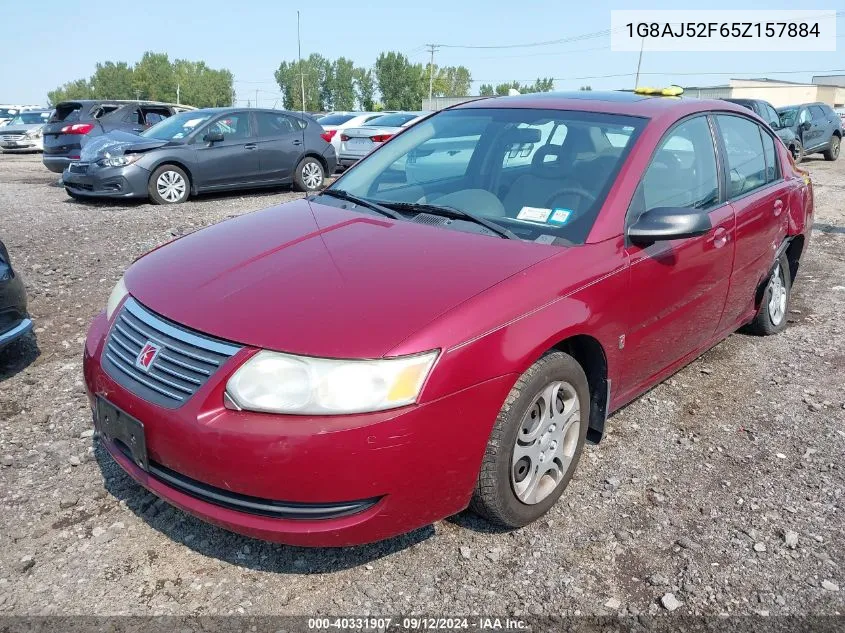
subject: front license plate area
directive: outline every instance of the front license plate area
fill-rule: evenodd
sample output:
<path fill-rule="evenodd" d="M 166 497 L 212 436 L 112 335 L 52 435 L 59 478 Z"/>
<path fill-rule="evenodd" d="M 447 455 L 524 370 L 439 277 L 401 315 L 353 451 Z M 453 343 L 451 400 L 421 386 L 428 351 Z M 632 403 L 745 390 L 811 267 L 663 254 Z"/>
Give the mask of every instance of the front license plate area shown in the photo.
<path fill-rule="evenodd" d="M 129 450 L 132 460 L 141 468 L 146 471 L 149 469 L 149 464 L 143 424 L 116 407 L 102 398 L 97 398 L 97 425 L 100 432 L 107 438 L 113 441 L 122 443 L 125 448 Z"/>

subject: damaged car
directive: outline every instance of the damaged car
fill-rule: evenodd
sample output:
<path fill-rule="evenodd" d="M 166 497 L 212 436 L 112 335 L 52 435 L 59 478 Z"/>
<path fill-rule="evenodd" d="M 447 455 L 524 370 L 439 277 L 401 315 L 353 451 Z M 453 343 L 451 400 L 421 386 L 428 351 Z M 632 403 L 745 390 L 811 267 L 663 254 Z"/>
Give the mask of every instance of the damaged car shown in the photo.
<path fill-rule="evenodd" d="M 32 328 L 33 323 L 27 315 L 27 299 L 23 282 L 20 276 L 12 267 L 11 259 L 5 245 L 0 240 L 0 350 L 27 334 Z"/>
<path fill-rule="evenodd" d="M 62 181 L 68 194 L 74 198 L 148 198 L 156 204 L 184 203 L 190 195 L 208 192 L 291 184 L 301 191 L 314 191 L 322 187 L 326 174 L 334 171 L 337 159 L 334 148 L 320 136 L 323 128 L 308 116 L 286 111 L 227 108 L 210 108 L 177 114 L 138 134 L 117 131 L 92 139 L 81 148 L 80 160 L 72 162 L 63 173 Z"/>

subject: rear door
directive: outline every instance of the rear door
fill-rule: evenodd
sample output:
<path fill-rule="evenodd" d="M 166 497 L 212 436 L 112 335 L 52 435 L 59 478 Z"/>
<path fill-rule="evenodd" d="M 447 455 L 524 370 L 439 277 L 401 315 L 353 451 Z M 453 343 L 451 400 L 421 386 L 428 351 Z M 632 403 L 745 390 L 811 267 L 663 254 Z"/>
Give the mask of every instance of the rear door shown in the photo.
<path fill-rule="evenodd" d="M 713 229 L 703 236 L 656 242 L 645 247 L 629 244 L 626 249 L 630 264 L 630 296 L 627 305 L 628 330 L 626 336 L 624 366 L 624 389 L 627 393 L 640 390 L 658 380 L 667 368 L 711 341 L 716 334 L 725 304 L 734 255 L 734 212 L 724 199 L 723 184 L 711 121 L 705 113 L 681 121 L 666 133 L 643 176 L 627 213 L 626 228 L 634 223 L 644 211 L 661 207 L 693 208 L 708 212 Z"/>
<path fill-rule="evenodd" d="M 774 262 L 775 251 L 786 236 L 788 212 L 788 186 L 783 177 L 775 137 L 769 129 L 753 120 L 736 114 L 719 113 L 715 117 L 719 134 L 721 151 L 725 158 L 728 199 L 736 217 L 736 251 L 729 292 L 721 324 L 724 328 L 735 324 L 753 313 L 756 291 L 767 277 Z"/>
<path fill-rule="evenodd" d="M 290 180 L 303 149 L 303 127 L 299 120 L 281 113 L 275 113 L 258 111 L 253 113 L 256 132 L 255 142 L 258 159 L 261 180 L 282 182 Z"/>
<path fill-rule="evenodd" d="M 196 154 L 195 182 L 198 189 L 215 189 L 241 185 L 259 180 L 259 163 L 255 140 L 250 123 L 251 118 L 248 110 L 221 115 L 197 134 L 193 141 Z M 208 132 L 220 132 L 223 136 L 223 140 L 215 143 L 208 142 L 202 139 Z"/>

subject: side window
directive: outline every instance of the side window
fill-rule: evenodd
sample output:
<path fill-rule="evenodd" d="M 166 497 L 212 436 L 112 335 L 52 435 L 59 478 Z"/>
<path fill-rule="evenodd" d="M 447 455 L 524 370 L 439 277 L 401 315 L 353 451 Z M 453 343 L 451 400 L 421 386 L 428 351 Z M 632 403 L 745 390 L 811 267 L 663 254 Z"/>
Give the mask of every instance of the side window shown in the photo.
<path fill-rule="evenodd" d="M 636 220 L 642 212 L 659 207 L 673 207 L 707 209 L 719 202 L 719 181 L 714 144 L 709 125 L 705 116 L 697 116 L 678 125 L 665 136 L 654 155 L 641 181 L 634 198 L 629 216 L 629 222 Z"/>
<path fill-rule="evenodd" d="M 810 110 L 813 120 L 818 122 L 822 122 L 826 121 L 827 117 L 824 111 L 821 107 L 817 106 L 810 106 Z"/>
<path fill-rule="evenodd" d="M 764 155 L 766 167 L 766 183 L 770 183 L 780 179 L 780 169 L 777 160 L 777 155 L 775 149 L 775 143 L 771 136 L 764 130 L 760 129 L 760 134 L 763 144 Z"/>
<path fill-rule="evenodd" d="M 769 104 L 765 104 L 764 108 L 765 112 L 762 116 L 763 119 L 767 121 L 772 128 L 775 129 L 780 126 L 780 120 L 778 115 L 776 111 Z"/>
<path fill-rule="evenodd" d="M 145 117 L 146 121 L 146 125 L 149 127 L 158 123 L 166 118 L 162 113 L 158 112 L 147 112 Z"/>
<path fill-rule="evenodd" d="M 249 137 L 249 115 L 246 113 L 236 113 L 225 115 L 210 125 L 207 132 L 219 132 L 223 135 L 224 140 L 241 139 Z"/>
<path fill-rule="evenodd" d="M 257 135 L 260 137 L 274 137 L 283 136 L 292 133 L 298 128 L 290 117 L 283 115 L 266 112 L 256 112 L 255 114 L 257 125 Z"/>
<path fill-rule="evenodd" d="M 800 124 L 806 122 L 810 120 L 810 115 L 807 109 L 806 108 L 802 108 L 799 115 L 798 122 Z"/>
<path fill-rule="evenodd" d="M 737 116 L 717 115 L 716 119 L 724 141 L 729 175 L 729 194 L 731 198 L 742 195 L 766 184 L 766 164 L 761 136 L 761 131 L 757 123 Z"/>

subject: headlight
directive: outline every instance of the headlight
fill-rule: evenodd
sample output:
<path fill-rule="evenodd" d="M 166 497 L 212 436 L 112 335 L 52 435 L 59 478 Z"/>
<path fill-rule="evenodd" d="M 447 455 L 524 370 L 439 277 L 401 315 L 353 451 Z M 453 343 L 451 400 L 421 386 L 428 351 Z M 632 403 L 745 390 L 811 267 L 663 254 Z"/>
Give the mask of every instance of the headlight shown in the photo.
<path fill-rule="evenodd" d="M 309 415 L 350 414 L 386 410 L 414 403 L 439 352 L 434 351 L 415 356 L 378 360 L 338 360 L 303 357 L 262 350 L 240 367 L 228 381 L 227 394 L 238 407 L 254 411 Z"/>
<path fill-rule="evenodd" d="M 129 154 L 125 155 L 112 157 L 106 157 L 97 161 L 96 164 L 101 167 L 120 167 L 129 165 L 137 161 L 141 156 L 141 154 Z"/>
<path fill-rule="evenodd" d="M 25 133 L 25 137 L 28 138 L 40 138 L 42 135 L 42 128 L 38 128 L 38 129 L 28 131 Z"/>
<path fill-rule="evenodd" d="M 115 311 L 128 294 L 128 291 L 122 276 L 113 289 L 107 302 L 106 309 L 107 320 L 110 320 Z"/>

